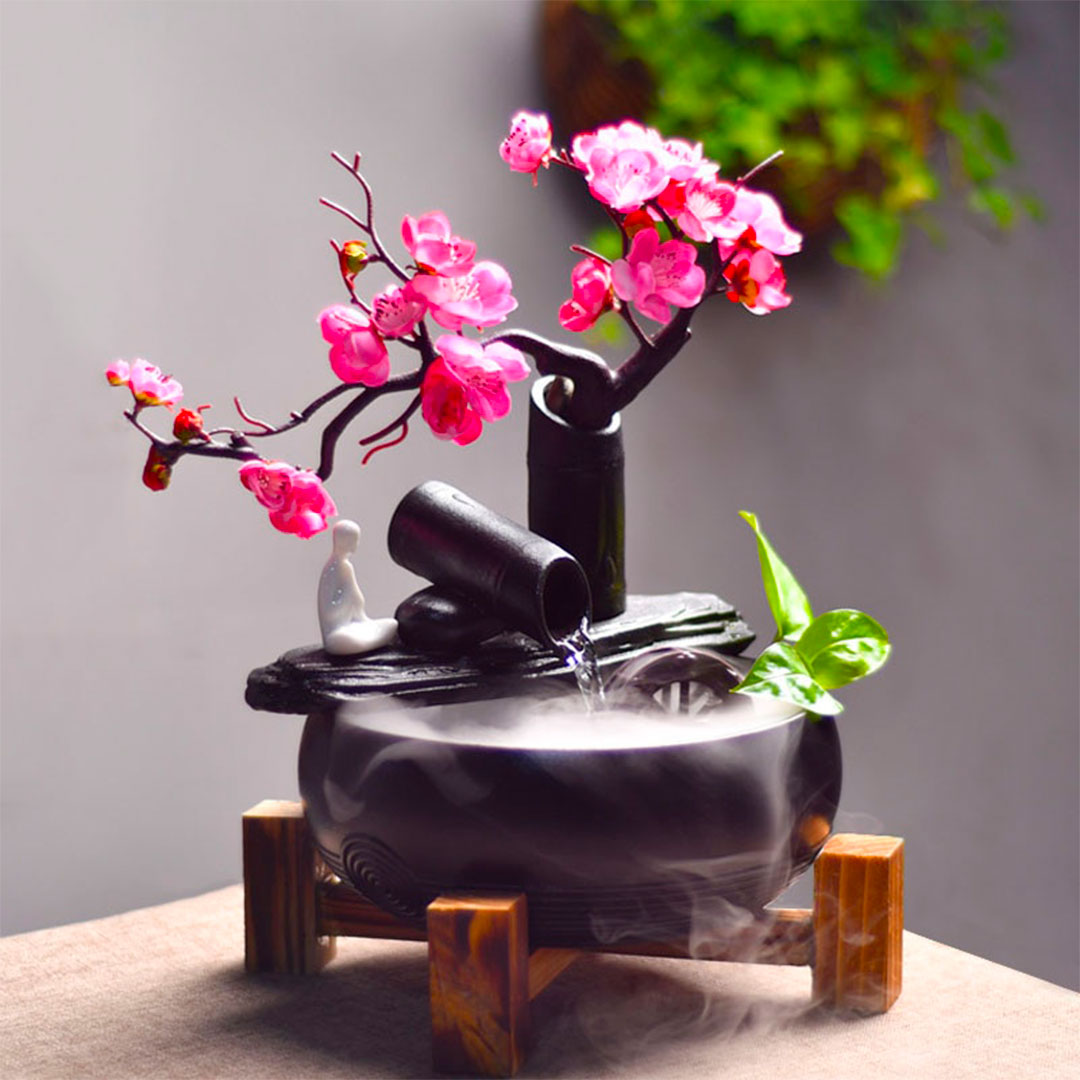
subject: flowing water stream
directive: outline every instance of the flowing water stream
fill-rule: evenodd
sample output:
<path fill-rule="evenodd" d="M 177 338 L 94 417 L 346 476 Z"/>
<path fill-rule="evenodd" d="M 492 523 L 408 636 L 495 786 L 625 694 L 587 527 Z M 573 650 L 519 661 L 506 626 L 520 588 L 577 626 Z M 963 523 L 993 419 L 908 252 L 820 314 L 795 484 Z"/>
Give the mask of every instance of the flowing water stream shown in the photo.
<path fill-rule="evenodd" d="M 582 621 L 578 629 L 556 644 L 565 664 L 574 674 L 586 711 L 593 712 L 603 708 L 605 703 L 603 681 L 599 668 L 594 645 L 589 634 L 589 624 L 586 616 Z"/>

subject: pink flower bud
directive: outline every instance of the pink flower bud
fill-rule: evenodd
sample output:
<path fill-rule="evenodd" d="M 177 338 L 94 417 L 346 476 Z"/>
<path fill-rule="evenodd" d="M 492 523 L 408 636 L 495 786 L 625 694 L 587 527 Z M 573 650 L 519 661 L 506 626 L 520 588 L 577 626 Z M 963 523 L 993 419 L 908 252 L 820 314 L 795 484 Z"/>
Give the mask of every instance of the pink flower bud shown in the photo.
<path fill-rule="evenodd" d="M 510 132 L 500 145 L 500 156 L 512 170 L 533 174 L 534 184 L 539 167 L 548 167 L 552 148 L 552 131 L 550 121 L 546 115 L 520 111 L 512 118 Z"/>
<path fill-rule="evenodd" d="M 598 259 L 590 257 L 578 262 L 571 274 L 572 297 L 561 305 L 558 316 L 561 325 L 567 330 L 582 332 L 592 327 L 600 316 L 614 305 L 610 267 Z"/>
<path fill-rule="evenodd" d="M 109 383 L 114 386 L 128 386 L 130 383 L 130 366 L 127 361 L 121 360 L 116 360 L 106 368 L 106 377 Z"/>

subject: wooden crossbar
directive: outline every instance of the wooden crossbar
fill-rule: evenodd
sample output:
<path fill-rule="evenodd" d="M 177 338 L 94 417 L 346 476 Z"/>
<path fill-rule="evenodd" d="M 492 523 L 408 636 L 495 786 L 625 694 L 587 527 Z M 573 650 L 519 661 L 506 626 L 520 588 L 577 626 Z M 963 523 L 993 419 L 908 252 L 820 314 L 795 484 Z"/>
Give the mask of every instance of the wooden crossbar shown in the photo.
<path fill-rule="evenodd" d="M 428 942 L 434 1066 L 440 1071 L 511 1077 L 522 1064 L 529 1034 L 528 1005 L 584 952 L 706 960 L 812 966 L 814 1000 L 830 1007 L 882 1014 L 893 1005 L 901 990 L 903 903 L 903 840 L 894 837 L 834 835 L 815 861 L 814 908 L 767 910 L 762 918 L 723 939 L 696 944 L 692 952 L 685 943 L 628 940 L 579 948 L 529 948 L 526 898 L 523 894 L 442 895 L 430 904 L 424 922 L 402 920 L 378 908 L 347 884 L 332 878 L 314 850 L 300 804 L 266 800 L 243 816 L 246 965 L 249 971 L 306 974 L 319 970 L 333 956 L 335 937 L 352 936 Z"/>

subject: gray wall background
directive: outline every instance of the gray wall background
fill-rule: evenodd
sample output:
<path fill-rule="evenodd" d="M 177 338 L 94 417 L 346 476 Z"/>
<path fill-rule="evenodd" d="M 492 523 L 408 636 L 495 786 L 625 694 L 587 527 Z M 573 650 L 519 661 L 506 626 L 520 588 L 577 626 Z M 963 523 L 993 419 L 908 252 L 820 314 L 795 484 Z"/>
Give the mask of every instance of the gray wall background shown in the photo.
<path fill-rule="evenodd" d="M 513 110 L 540 102 L 534 71 L 536 9 L 532 3 L 5 3 L 2 8 L 3 260 L 3 616 L 2 931 L 8 934 L 190 895 L 239 879 L 239 814 L 262 797 L 292 797 L 300 719 L 251 713 L 241 699 L 247 671 L 316 636 L 314 585 L 329 545 L 277 535 L 228 467 L 189 459 L 166 494 L 149 494 L 138 481 L 146 446 L 120 419 L 123 393 L 106 388 L 101 371 L 111 358 L 143 355 L 181 378 L 191 404 L 211 400 L 221 421 L 235 392 L 257 413 L 280 417 L 332 384 L 314 315 L 342 295 L 326 239 L 347 233 L 315 200 L 323 194 L 357 205 L 356 194 L 327 153 L 362 149 L 388 238 L 402 215 L 438 207 L 515 275 L 518 324 L 553 334 L 583 222 L 558 183 L 509 175 L 494 152 Z M 993 237 L 947 202 L 945 251 L 915 236 L 894 284 L 877 290 L 813 253 L 788 260 L 794 306 L 760 321 L 721 301 L 703 313 L 693 345 L 626 415 L 630 578 L 633 591 L 714 590 L 736 603 L 765 637 L 771 632 L 750 535 L 735 510 L 755 509 L 821 609 L 854 604 L 876 614 L 892 632 L 896 655 L 883 674 L 846 692 L 844 825 L 905 835 L 909 928 L 1065 985 L 1078 985 L 1077 443 L 1077 5 L 1030 3 L 1014 7 L 1016 50 L 1002 77 L 1002 103 L 1024 162 L 1023 177 L 1048 203 L 1050 224 Z M 365 468 L 342 466 L 332 486 L 342 511 L 365 527 L 358 568 L 372 611 L 388 613 L 416 581 L 388 561 L 381 539 L 394 504 L 410 485 L 434 475 L 523 520 L 525 388 L 516 388 L 514 413 L 467 450 L 436 442 L 421 428 Z M 314 463 L 315 431 L 301 431 L 277 453 Z"/>

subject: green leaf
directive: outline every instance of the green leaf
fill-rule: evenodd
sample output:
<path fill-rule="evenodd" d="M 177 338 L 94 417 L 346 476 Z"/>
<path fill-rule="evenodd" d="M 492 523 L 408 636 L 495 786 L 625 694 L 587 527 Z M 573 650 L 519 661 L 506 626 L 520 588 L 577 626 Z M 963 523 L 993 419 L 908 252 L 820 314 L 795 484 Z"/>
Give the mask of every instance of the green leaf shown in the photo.
<path fill-rule="evenodd" d="M 1005 163 L 1010 164 L 1014 162 L 1015 156 L 1007 130 L 1001 120 L 989 112 L 982 110 L 977 115 L 977 119 L 985 145 L 991 153 Z"/>
<path fill-rule="evenodd" d="M 820 715 L 838 715 L 844 708 L 811 675 L 794 646 L 784 642 L 775 642 L 757 657 L 745 679 L 734 688 L 734 692 L 771 698 L 788 703 Z"/>
<path fill-rule="evenodd" d="M 1020 204 L 1031 219 L 1036 222 L 1040 223 L 1044 223 L 1048 217 L 1046 208 L 1044 204 L 1038 197 L 1031 193 L 1022 193 L 1019 198 Z"/>
<path fill-rule="evenodd" d="M 873 278 L 880 280 L 888 276 L 894 269 L 903 233 L 901 217 L 897 211 L 885 209 L 865 194 L 853 193 L 840 198 L 836 205 L 836 217 L 848 232 L 848 238 L 833 247 L 833 255 L 841 262 L 858 267 Z"/>
<path fill-rule="evenodd" d="M 1015 206 L 1011 195 L 1002 188 L 987 185 L 973 189 L 969 196 L 969 205 L 977 212 L 986 214 L 992 217 L 999 228 L 1007 230 L 1013 225 L 1015 218 Z"/>
<path fill-rule="evenodd" d="M 852 609 L 839 609 L 822 614 L 811 623 L 799 638 L 796 647 L 811 676 L 820 686 L 831 690 L 871 674 L 884 664 L 891 651 L 887 632 L 876 620 L 862 612 Z"/>
<path fill-rule="evenodd" d="M 769 605 L 777 625 L 777 639 L 797 637 L 814 619 L 809 599 L 791 571 L 774 550 L 764 533 L 760 529 L 756 515 L 747 511 L 740 511 L 740 516 L 751 526 L 757 537 L 758 552 L 764 586 Z"/>

